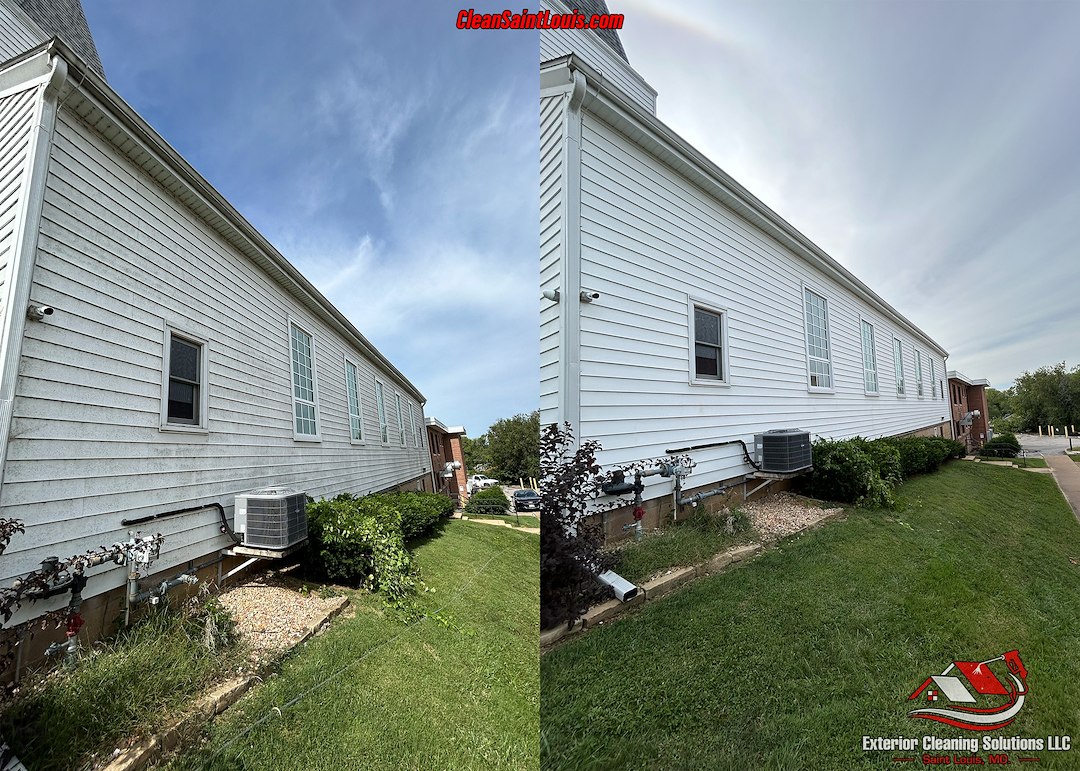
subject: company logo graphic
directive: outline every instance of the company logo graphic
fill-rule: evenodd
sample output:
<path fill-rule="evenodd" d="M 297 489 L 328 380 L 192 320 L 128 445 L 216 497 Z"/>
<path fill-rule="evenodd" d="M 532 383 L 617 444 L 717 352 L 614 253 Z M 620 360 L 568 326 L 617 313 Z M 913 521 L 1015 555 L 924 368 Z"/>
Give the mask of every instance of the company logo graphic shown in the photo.
<path fill-rule="evenodd" d="M 968 730 L 988 731 L 1002 728 L 1013 722 L 1023 706 L 1028 690 L 1026 684 L 1027 672 L 1016 649 L 982 662 L 953 661 L 941 674 L 928 677 L 909 697 L 909 701 L 924 697 L 929 706 L 908 712 L 910 717 L 932 720 Z M 997 667 L 998 673 L 990 665 L 1003 661 Z"/>

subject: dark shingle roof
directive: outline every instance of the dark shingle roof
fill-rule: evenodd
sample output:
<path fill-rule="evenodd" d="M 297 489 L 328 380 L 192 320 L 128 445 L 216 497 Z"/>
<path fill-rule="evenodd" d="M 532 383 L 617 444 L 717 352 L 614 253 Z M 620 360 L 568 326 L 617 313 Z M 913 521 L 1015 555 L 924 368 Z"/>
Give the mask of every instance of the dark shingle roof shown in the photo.
<path fill-rule="evenodd" d="M 59 37 L 94 70 L 103 77 L 105 76 L 103 68 L 81 4 L 79 0 L 15 0 L 20 8 L 50 36 Z"/>
<path fill-rule="evenodd" d="M 609 13 L 605 0 L 565 0 L 572 10 L 579 10 L 587 16 Z M 616 30 L 609 29 L 594 30 L 595 34 L 611 47 L 624 61 L 628 60 Z"/>

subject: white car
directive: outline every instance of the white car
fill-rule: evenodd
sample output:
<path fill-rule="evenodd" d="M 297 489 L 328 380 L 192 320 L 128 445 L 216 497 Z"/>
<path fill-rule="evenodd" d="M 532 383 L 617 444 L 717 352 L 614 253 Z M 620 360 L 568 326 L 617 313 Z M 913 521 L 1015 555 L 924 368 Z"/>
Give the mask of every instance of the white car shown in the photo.
<path fill-rule="evenodd" d="M 477 474 L 469 477 L 469 486 L 470 494 L 478 490 L 500 485 L 499 481 L 481 474 Z"/>

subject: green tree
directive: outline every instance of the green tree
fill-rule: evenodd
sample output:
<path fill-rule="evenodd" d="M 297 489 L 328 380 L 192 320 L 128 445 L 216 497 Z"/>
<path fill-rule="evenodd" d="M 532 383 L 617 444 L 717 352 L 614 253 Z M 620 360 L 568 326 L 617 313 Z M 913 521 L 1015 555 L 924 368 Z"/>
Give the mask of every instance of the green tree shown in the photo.
<path fill-rule="evenodd" d="M 1012 390 L 1014 394 L 1012 404 L 1019 428 L 1026 431 L 1035 431 L 1038 426 L 1051 424 L 1056 426 L 1080 424 L 1080 366 L 1067 371 L 1065 362 L 1042 367 L 1031 373 L 1026 371 L 1018 377 Z"/>
<path fill-rule="evenodd" d="M 491 466 L 491 451 L 486 433 L 474 439 L 467 436 L 461 436 L 462 450 L 467 474 L 475 473 L 486 469 Z"/>
<path fill-rule="evenodd" d="M 515 482 L 519 479 L 538 478 L 540 474 L 539 465 L 540 448 L 539 443 L 540 434 L 539 411 L 499 420 L 489 428 L 486 436 L 491 455 L 491 469 L 489 473 L 505 482 Z"/>
<path fill-rule="evenodd" d="M 1014 398 L 1014 392 L 1012 388 L 1006 389 L 1004 391 L 992 388 L 986 388 L 986 397 L 989 415 L 988 417 L 992 420 L 1008 416 L 1014 412 L 1013 402 Z"/>

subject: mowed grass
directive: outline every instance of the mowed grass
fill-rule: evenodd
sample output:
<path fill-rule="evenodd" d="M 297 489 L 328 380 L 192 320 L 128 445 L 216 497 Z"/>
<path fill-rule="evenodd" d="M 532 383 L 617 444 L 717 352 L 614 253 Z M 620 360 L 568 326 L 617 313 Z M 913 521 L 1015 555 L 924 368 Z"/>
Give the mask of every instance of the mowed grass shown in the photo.
<path fill-rule="evenodd" d="M 937 473 L 913 479 L 899 488 L 896 511 L 851 511 L 846 519 L 784 542 L 743 567 L 693 584 L 624 618 L 561 645 L 542 658 L 541 755 L 544 768 L 860 769 L 897 767 L 891 757 L 923 754 L 862 751 L 862 737 L 974 736 L 970 732 L 907 716 L 909 695 L 930 675 L 941 673 L 953 660 L 985 660 L 1017 648 L 1029 672 L 1030 697 L 1016 721 L 1002 735 L 1031 737 L 1080 736 L 1080 526 L 1050 477 L 980 464 L 952 462 Z M 1067 752 L 1011 752 L 1011 764 L 1018 764 L 1020 755 L 1040 757 L 1042 768 L 1080 768 L 1080 748 Z"/>
<path fill-rule="evenodd" d="M 425 609 L 438 615 L 409 626 L 385 616 L 377 597 L 357 595 L 358 615 L 342 619 L 287 660 L 279 672 L 213 723 L 202 746 L 173 761 L 172 769 L 335 769 L 529 769 L 538 767 L 538 712 L 539 540 L 536 535 L 475 523 L 450 521 L 441 535 L 415 548 L 423 580 L 434 591 L 419 598 Z"/>
<path fill-rule="evenodd" d="M 750 540 L 748 517 L 744 512 L 735 512 L 733 522 L 733 533 L 728 533 L 726 527 L 727 516 L 700 511 L 661 530 L 645 534 L 640 541 L 630 540 L 613 552 L 616 560 L 615 572 L 633 583 L 643 583 L 665 569 L 700 564 L 733 544 Z"/>

